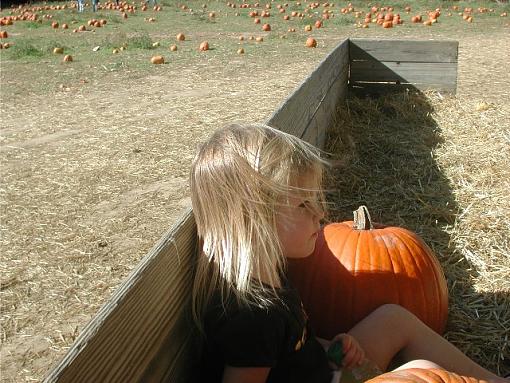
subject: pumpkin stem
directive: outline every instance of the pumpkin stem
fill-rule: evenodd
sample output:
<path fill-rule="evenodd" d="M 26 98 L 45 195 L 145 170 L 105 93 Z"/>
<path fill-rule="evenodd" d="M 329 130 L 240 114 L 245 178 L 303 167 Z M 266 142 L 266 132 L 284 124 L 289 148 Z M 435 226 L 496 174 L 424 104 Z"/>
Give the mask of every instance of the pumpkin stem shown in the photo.
<path fill-rule="evenodd" d="M 357 210 L 353 212 L 354 216 L 354 229 L 359 230 L 369 230 L 373 229 L 373 226 L 372 221 L 368 209 L 365 205 L 361 205 Z"/>

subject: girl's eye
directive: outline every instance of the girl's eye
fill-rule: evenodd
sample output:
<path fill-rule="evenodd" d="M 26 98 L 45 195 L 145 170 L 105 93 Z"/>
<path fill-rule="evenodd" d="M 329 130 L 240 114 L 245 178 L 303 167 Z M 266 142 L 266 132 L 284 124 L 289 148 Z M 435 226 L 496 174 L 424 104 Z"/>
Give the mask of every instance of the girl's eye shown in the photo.
<path fill-rule="evenodd" d="M 303 201 L 299 206 L 301 208 L 306 208 L 310 207 L 310 201 L 306 200 L 307 201 Z"/>

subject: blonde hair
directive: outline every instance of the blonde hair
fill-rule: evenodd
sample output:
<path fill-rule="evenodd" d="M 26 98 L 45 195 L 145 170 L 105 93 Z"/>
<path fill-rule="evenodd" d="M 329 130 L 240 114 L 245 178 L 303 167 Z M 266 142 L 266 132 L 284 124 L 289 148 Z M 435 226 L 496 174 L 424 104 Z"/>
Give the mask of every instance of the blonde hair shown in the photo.
<path fill-rule="evenodd" d="M 219 289 L 224 303 L 232 293 L 240 304 L 266 306 L 277 297 L 274 286 L 281 286 L 281 276 L 286 266 L 276 229 L 276 208 L 282 197 L 288 196 L 294 179 L 301 174 L 309 174 L 315 177 L 321 200 L 320 188 L 325 161 L 321 156 L 320 150 L 298 138 L 262 124 L 231 124 L 217 131 L 201 147 L 193 160 L 190 181 L 192 205 L 201 246 L 201 253 L 198 258 L 192 295 L 194 320 L 201 329 L 201 318 L 212 295 Z M 259 278 L 262 274 L 265 278 L 264 282 Z"/>

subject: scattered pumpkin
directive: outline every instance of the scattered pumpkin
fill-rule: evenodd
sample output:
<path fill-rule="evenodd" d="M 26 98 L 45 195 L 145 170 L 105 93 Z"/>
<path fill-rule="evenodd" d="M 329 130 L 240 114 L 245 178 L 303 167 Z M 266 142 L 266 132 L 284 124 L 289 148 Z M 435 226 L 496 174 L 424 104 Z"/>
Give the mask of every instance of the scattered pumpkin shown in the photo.
<path fill-rule="evenodd" d="M 73 57 L 70 55 L 65 55 L 63 59 L 64 62 L 71 62 L 73 61 Z"/>
<path fill-rule="evenodd" d="M 199 47 L 199 51 L 205 51 L 209 50 L 209 45 L 207 41 L 203 41 L 200 45 Z"/>
<path fill-rule="evenodd" d="M 237 52 L 239 54 L 244 54 L 245 52 L 244 48 L 239 48 Z"/>
<path fill-rule="evenodd" d="M 177 45 L 172 45 L 169 47 L 170 51 L 177 51 L 178 49 Z"/>
<path fill-rule="evenodd" d="M 118 54 L 120 52 L 118 48 L 114 48 L 112 51 L 113 54 Z"/>
<path fill-rule="evenodd" d="M 310 25 L 306 25 L 304 28 L 304 30 L 308 32 L 312 30 L 312 26 Z"/>
<path fill-rule="evenodd" d="M 255 38 L 255 41 L 258 42 L 263 42 L 264 41 L 263 37 L 259 36 Z"/>
<path fill-rule="evenodd" d="M 319 27 L 320 29 L 323 25 L 322 21 L 318 20 L 315 22 L 315 28 L 319 29 Z"/>
<path fill-rule="evenodd" d="M 51 23 L 51 27 L 54 29 L 58 29 L 59 27 L 59 23 L 54 21 L 54 22 Z"/>
<path fill-rule="evenodd" d="M 8 36 L 9 36 L 7 31 L 0 31 L 0 38 L 3 39 L 8 38 Z"/>
<path fill-rule="evenodd" d="M 417 234 L 403 228 L 373 224 L 366 206 L 361 206 L 354 214 L 354 221 L 327 224 L 320 231 L 313 254 L 308 257 L 300 259 L 289 259 L 288 266 L 289 276 L 294 286 L 298 289 L 312 324 L 316 329 L 317 336 L 330 338 L 339 333 L 347 331 L 376 308 L 386 303 L 393 303 L 401 305 L 413 313 L 436 332 L 442 333 L 445 328 L 448 311 L 448 292 L 445 278 L 440 265 L 432 251 Z"/>
<path fill-rule="evenodd" d="M 164 64 L 165 61 L 163 56 L 159 55 L 158 55 L 151 57 L 151 63 L 154 64 L 158 65 L 160 64 Z"/>
<path fill-rule="evenodd" d="M 185 39 L 185 35 L 182 33 L 178 33 L 176 37 L 177 41 L 184 41 Z"/>
<path fill-rule="evenodd" d="M 310 37 L 308 39 L 307 37 L 306 43 L 306 47 L 313 48 L 315 48 L 317 46 L 317 42 L 314 38 Z"/>
<path fill-rule="evenodd" d="M 63 54 L 64 50 L 62 47 L 56 47 L 53 49 L 53 53 L 56 54 Z"/>
<path fill-rule="evenodd" d="M 441 369 L 426 369 L 410 368 L 412 369 L 407 369 L 390 372 L 380 375 L 365 382 L 368 383 L 392 383 L 396 382 L 403 383 L 414 383 L 418 382 L 423 383 L 482 383 L 486 381 L 475 379 L 477 378 L 463 376 Z"/>
<path fill-rule="evenodd" d="M 64 23 L 65 24 L 62 24 L 61 28 L 64 29 L 68 29 L 68 27 L 69 29 L 68 24 Z"/>
<path fill-rule="evenodd" d="M 267 23 L 263 25 L 262 28 L 263 31 L 271 31 L 271 27 L 269 23 L 268 25 Z"/>

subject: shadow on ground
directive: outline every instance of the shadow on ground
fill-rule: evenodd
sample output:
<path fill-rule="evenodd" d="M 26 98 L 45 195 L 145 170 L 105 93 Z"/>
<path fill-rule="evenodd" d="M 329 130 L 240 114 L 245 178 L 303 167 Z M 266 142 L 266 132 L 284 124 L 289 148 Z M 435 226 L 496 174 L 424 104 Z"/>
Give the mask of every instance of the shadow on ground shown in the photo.
<path fill-rule="evenodd" d="M 510 354 L 508 338 L 508 324 L 509 294 L 504 292 L 478 293 L 472 283 L 478 277 L 475 268 L 457 251 L 449 233 L 459 212 L 450 183 L 434 159 L 433 150 L 441 144 L 440 129 L 433 117 L 433 108 L 425 94 L 415 91 L 405 91 L 377 97 L 353 95 L 340 108 L 334 125 L 330 132 L 327 150 L 337 162 L 328 177 L 329 220 L 334 222 L 352 220 L 352 212 L 362 205 L 367 205 L 375 222 L 405 227 L 419 234 L 438 256 L 447 279 L 449 292 L 449 317 L 445 336 L 469 356 L 483 366 L 502 375 L 510 373 Z"/>

